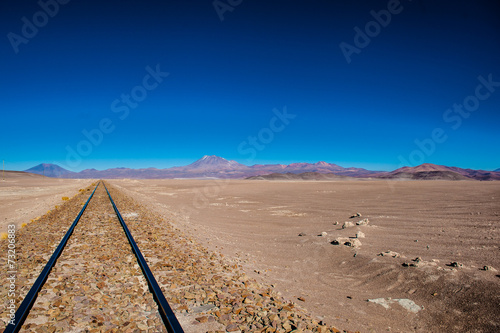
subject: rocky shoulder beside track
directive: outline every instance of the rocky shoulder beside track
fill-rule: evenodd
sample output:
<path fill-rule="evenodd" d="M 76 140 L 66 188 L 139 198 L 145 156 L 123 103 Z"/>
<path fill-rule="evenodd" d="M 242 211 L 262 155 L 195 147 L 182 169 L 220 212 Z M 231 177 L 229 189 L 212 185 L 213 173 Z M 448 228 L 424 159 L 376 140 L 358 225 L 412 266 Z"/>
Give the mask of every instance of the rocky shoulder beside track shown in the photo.
<path fill-rule="evenodd" d="M 0 242 L 0 268 L 0 279 L 2 283 L 0 290 L 0 329 L 2 331 L 10 318 L 11 303 L 18 307 L 26 295 L 46 264 L 80 211 L 94 188 L 95 183 L 86 188 L 81 190 L 72 198 L 61 197 L 61 204 L 48 211 L 45 215 L 24 222 L 21 228 L 16 228 L 14 233 L 15 237 L 14 257 L 9 257 L 9 238 L 5 239 L 5 234 Z M 12 283 L 15 287 L 14 291 L 9 287 Z"/>

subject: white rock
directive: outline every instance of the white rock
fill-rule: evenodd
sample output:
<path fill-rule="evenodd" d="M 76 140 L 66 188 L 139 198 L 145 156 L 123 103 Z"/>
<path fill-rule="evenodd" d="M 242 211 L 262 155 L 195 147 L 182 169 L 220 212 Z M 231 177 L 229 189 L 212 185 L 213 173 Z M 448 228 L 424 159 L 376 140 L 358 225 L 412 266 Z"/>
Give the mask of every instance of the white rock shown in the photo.
<path fill-rule="evenodd" d="M 368 299 L 368 302 L 371 302 L 377 304 L 382 305 L 384 308 L 389 309 L 391 304 L 396 303 L 397 303 L 407 310 L 413 313 L 416 313 L 423 309 L 422 308 L 422 307 L 418 305 L 413 301 L 409 299 L 401 299 L 381 298 L 378 298 L 374 299 Z"/>
<path fill-rule="evenodd" d="M 342 229 L 345 229 L 349 227 L 354 227 L 354 223 L 349 221 L 347 221 L 342 225 Z"/>
<path fill-rule="evenodd" d="M 413 301 L 409 299 L 396 299 L 393 301 L 396 301 L 404 308 L 409 311 L 413 313 L 416 313 L 423 309 Z"/>
<path fill-rule="evenodd" d="M 382 298 L 377 298 L 375 299 L 368 299 L 368 302 L 370 302 L 381 305 L 385 308 L 388 309 L 391 307 L 388 305 L 392 303 L 392 301 L 389 297 L 388 299 Z"/>
<path fill-rule="evenodd" d="M 359 247 L 363 244 L 357 239 L 350 239 L 350 240 L 344 243 L 344 245 L 357 248 L 358 247 Z"/>
<path fill-rule="evenodd" d="M 369 221 L 367 218 L 364 219 L 357 222 L 356 221 L 356 225 L 368 225 Z"/>
<path fill-rule="evenodd" d="M 363 232 L 359 231 L 356 233 L 356 238 L 365 238 L 365 234 Z"/>

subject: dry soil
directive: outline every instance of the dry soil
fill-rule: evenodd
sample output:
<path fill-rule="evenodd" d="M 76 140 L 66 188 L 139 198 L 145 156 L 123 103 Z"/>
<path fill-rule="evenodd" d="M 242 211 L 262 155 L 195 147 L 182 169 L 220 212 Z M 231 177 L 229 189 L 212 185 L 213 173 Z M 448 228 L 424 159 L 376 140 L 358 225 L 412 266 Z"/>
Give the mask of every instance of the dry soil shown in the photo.
<path fill-rule="evenodd" d="M 240 265 L 252 276 L 272 284 L 289 299 L 302 304 L 314 315 L 339 328 L 365 332 L 460 331 L 494 332 L 500 329 L 500 276 L 496 269 L 500 269 L 500 203 L 500 183 L 472 181 L 302 181 L 295 182 L 223 180 L 114 180 L 110 182 L 163 215 L 207 247 L 221 252 Z M 357 223 L 366 218 L 370 221 L 367 225 L 341 228 L 345 221 Z M 359 241 L 361 245 L 354 247 L 343 245 L 346 241 L 355 244 Z M 353 239 L 361 231 L 365 237 Z M 351 218 L 357 211 L 363 216 Z M 392 250 L 392 255 L 379 255 Z M 341 245 L 333 245 L 337 239 Z"/>

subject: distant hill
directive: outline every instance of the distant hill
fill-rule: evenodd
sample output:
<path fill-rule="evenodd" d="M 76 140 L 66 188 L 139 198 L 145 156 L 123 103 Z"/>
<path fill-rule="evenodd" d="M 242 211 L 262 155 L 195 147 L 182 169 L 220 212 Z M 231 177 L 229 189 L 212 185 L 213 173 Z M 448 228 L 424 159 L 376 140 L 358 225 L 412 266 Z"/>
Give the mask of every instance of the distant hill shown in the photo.
<path fill-rule="evenodd" d="M 26 170 L 24 172 L 32 173 L 42 175 L 49 177 L 58 178 L 69 178 L 67 177 L 74 173 L 61 167 L 57 165 L 53 164 L 52 164 L 43 163 L 36 166 Z"/>
<path fill-rule="evenodd" d="M 459 180 L 471 179 L 478 180 L 500 180 L 500 173 L 496 172 L 480 170 L 466 169 L 455 167 L 451 167 L 427 163 L 414 167 L 403 167 L 388 173 L 376 175 L 378 178 L 393 179 L 436 179 Z"/>
<path fill-rule="evenodd" d="M 500 172 L 500 168 L 499 168 L 495 170 L 493 171 L 495 172 Z"/>
<path fill-rule="evenodd" d="M 470 178 L 478 180 L 500 180 L 500 172 L 496 172 L 481 170 L 466 169 L 462 169 L 457 167 L 449 167 L 449 169 Z"/>
<path fill-rule="evenodd" d="M 378 172 L 368 170 L 361 168 L 353 168 L 355 167 L 345 168 L 335 164 L 334 164 L 321 161 L 316 163 L 293 163 L 289 165 L 284 166 L 281 170 L 274 170 L 274 172 L 279 171 L 287 173 L 302 173 L 306 172 L 329 173 L 333 173 L 337 175 L 356 177 L 364 177 L 369 176 Z M 266 167 L 261 169 L 269 169 L 269 166 Z"/>
<path fill-rule="evenodd" d="M 472 180 L 458 173 L 450 171 L 420 171 L 418 172 L 392 172 L 386 175 L 378 177 L 383 179 L 420 180 Z"/>
<path fill-rule="evenodd" d="M 252 180 L 329 180 L 348 179 L 349 177 L 337 175 L 332 173 L 305 172 L 297 174 L 291 173 L 274 173 L 265 175 L 248 177 L 245 179 Z"/>

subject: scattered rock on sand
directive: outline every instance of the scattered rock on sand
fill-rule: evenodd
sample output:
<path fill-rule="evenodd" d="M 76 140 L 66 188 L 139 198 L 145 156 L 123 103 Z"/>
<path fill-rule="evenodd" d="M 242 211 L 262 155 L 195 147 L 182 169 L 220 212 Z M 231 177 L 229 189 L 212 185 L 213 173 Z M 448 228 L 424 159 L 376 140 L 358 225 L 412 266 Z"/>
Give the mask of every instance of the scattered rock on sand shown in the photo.
<path fill-rule="evenodd" d="M 361 217 L 362 215 L 358 212 L 357 212 L 350 217 L 351 218 Z"/>
<path fill-rule="evenodd" d="M 321 236 L 324 237 L 328 235 L 327 232 L 323 232 L 317 236 Z"/>
<path fill-rule="evenodd" d="M 354 227 L 354 223 L 349 221 L 347 221 L 342 225 L 342 229 L 345 229 L 349 227 Z"/>
<path fill-rule="evenodd" d="M 303 232 L 301 232 L 301 234 L 300 232 L 298 236 L 306 236 L 307 234 Z"/>
<path fill-rule="evenodd" d="M 458 262 L 450 262 L 452 263 L 448 264 L 448 266 L 456 268 L 462 268 L 463 266 L 463 264 Z"/>
<path fill-rule="evenodd" d="M 340 242 L 338 240 L 334 240 L 329 244 L 336 245 L 340 245 Z"/>
<path fill-rule="evenodd" d="M 357 239 L 352 239 L 350 240 L 345 242 L 344 245 L 351 247 L 358 247 L 362 245 L 362 243 Z"/>
<path fill-rule="evenodd" d="M 420 257 L 416 257 L 418 258 L 413 259 L 411 263 L 408 263 L 406 262 L 401 265 L 404 267 L 418 267 L 422 265 L 422 259 Z"/>
<path fill-rule="evenodd" d="M 338 225 L 339 223 L 340 222 L 336 221 L 332 224 L 334 225 Z"/>
<path fill-rule="evenodd" d="M 485 266 L 481 269 L 485 271 L 491 271 L 495 272 L 499 271 L 491 266 Z"/>
<path fill-rule="evenodd" d="M 369 220 L 366 218 L 364 219 L 357 222 L 356 221 L 356 225 L 367 225 L 369 224 Z"/>
<path fill-rule="evenodd" d="M 387 251 L 385 252 L 379 253 L 378 256 L 389 256 L 394 258 L 398 258 L 402 256 L 398 253 L 393 251 Z"/>
<path fill-rule="evenodd" d="M 356 233 L 356 238 L 365 238 L 365 234 L 363 232 L 359 231 Z"/>

